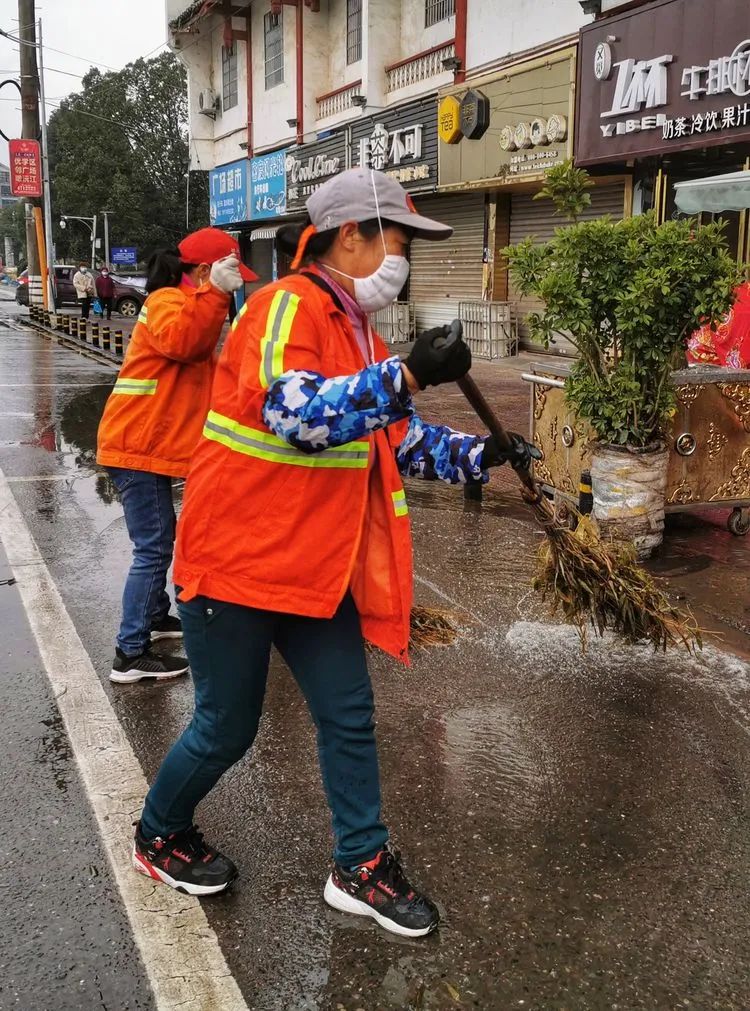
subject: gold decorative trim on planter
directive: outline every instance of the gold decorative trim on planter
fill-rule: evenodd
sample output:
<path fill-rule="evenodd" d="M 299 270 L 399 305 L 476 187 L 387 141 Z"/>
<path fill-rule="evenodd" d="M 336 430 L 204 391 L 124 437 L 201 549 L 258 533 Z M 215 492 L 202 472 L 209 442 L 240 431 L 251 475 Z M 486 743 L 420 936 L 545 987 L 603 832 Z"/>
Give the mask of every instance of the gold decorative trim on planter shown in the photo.
<path fill-rule="evenodd" d="M 733 500 L 740 499 L 746 499 L 750 497 L 750 446 L 743 451 L 738 463 L 732 470 L 730 479 L 720 486 L 709 501 L 719 501 L 725 499 Z"/>
<path fill-rule="evenodd" d="M 709 426 L 709 436 L 706 443 L 708 451 L 709 457 L 712 460 L 719 456 L 723 449 L 729 441 L 727 436 L 717 430 L 714 422 L 712 421 Z"/>
<path fill-rule="evenodd" d="M 547 392 L 540 384 L 534 384 L 534 417 L 536 420 L 540 420 L 542 416 L 546 402 Z"/>
<path fill-rule="evenodd" d="M 686 407 L 692 406 L 705 388 L 701 385 L 695 384 L 688 384 L 677 388 L 676 393 L 677 398 L 680 404 Z"/>
<path fill-rule="evenodd" d="M 746 432 L 750 432 L 750 384 L 744 383 L 736 383 L 734 384 L 717 384 L 718 388 L 722 395 L 731 403 L 735 413 L 740 419 Z"/>
<path fill-rule="evenodd" d="M 672 493 L 668 500 L 668 504 L 673 505 L 677 504 L 682 505 L 693 502 L 695 499 L 694 493 L 688 484 L 685 478 L 681 483 Z"/>

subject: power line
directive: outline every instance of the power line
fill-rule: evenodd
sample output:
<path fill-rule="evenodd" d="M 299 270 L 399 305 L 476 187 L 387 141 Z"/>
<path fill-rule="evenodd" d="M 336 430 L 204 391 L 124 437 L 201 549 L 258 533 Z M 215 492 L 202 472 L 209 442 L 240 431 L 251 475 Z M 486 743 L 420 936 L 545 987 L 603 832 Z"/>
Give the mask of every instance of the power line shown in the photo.
<path fill-rule="evenodd" d="M 102 64 L 84 57 L 46 45 L 44 49 L 76 59 L 104 69 L 117 72 L 117 68 L 108 65 Z M 12 35 L 4 30 L 0 29 L 0 35 L 20 45 L 23 45 L 35 48 L 39 47 L 37 43 L 24 40 Z"/>

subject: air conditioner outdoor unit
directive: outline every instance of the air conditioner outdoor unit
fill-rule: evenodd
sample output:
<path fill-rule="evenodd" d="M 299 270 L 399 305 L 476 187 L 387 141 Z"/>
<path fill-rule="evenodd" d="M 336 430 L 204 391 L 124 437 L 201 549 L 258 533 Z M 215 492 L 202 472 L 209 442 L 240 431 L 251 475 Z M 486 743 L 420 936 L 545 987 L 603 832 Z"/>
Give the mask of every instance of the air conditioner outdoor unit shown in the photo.
<path fill-rule="evenodd" d="M 207 88 L 200 91 L 198 98 L 199 112 L 204 115 L 215 118 L 218 110 L 218 97 L 212 88 Z"/>

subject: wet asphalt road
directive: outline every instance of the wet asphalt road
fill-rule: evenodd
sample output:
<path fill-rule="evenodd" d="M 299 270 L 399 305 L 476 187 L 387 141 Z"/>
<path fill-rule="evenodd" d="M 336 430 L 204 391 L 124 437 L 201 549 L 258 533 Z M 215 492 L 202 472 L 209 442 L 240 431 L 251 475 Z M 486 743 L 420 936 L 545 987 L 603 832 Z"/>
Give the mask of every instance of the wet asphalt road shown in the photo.
<path fill-rule="evenodd" d="M 238 862 L 242 876 L 233 892 L 203 906 L 249 1007 L 258 1011 L 330 1009 L 743 1009 L 750 1006 L 750 854 L 749 795 L 750 667 L 738 656 L 712 648 L 697 660 L 594 642 L 582 657 L 575 634 L 550 622 L 527 590 L 537 534 L 502 481 L 481 512 L 465 511 L 459 491 L 411 483 L 407 489 L 414 532 L 418 601 L 457 609 L 463 633 L 455 647 L 417 656 L 410 671 L 372 655 L 386 818 L 413 878 L 436 898 L 446 915 L 440 933 L 422 942 L 395 939 L 366 922 L 347 919 L 324 907 L 321 896 L 331 842 L 310 721 L 295 685 L 278 660 L 274 662 L 262 729 L 255 750 L 225 777 L 199 811 L 201 827 Z M 0 734 L 6 838 L 2 863 L 4 942 L 0 965 L 0 1009 L 150 1008 L 151 996 L 62 731 L 13 587 L 0 587 Z M 122 512 L 106 479 L 93 466 L 96 424 L 114 372 L 28 333 L 4 328 L 0 323 L 0 464 L 148 779 L 190 715 L 190 684 L 113 687 L 106 682 L 129 548 Z"/>

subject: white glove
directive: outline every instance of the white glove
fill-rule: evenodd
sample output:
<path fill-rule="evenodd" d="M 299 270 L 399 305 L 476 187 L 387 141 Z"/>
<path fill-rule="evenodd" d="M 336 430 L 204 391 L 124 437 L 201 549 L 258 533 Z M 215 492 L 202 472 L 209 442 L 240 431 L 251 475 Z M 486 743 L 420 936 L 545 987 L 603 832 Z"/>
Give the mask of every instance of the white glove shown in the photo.
<path fill-rule="evenodd" d="M 225 293 L 230 294 L 242 287 L 244 283 L 239 271 L 239 260 L 235 254 L 231 254 L 226 257 L 216 261 L 212 264 L 209 278 L 212 285 Z"/>

